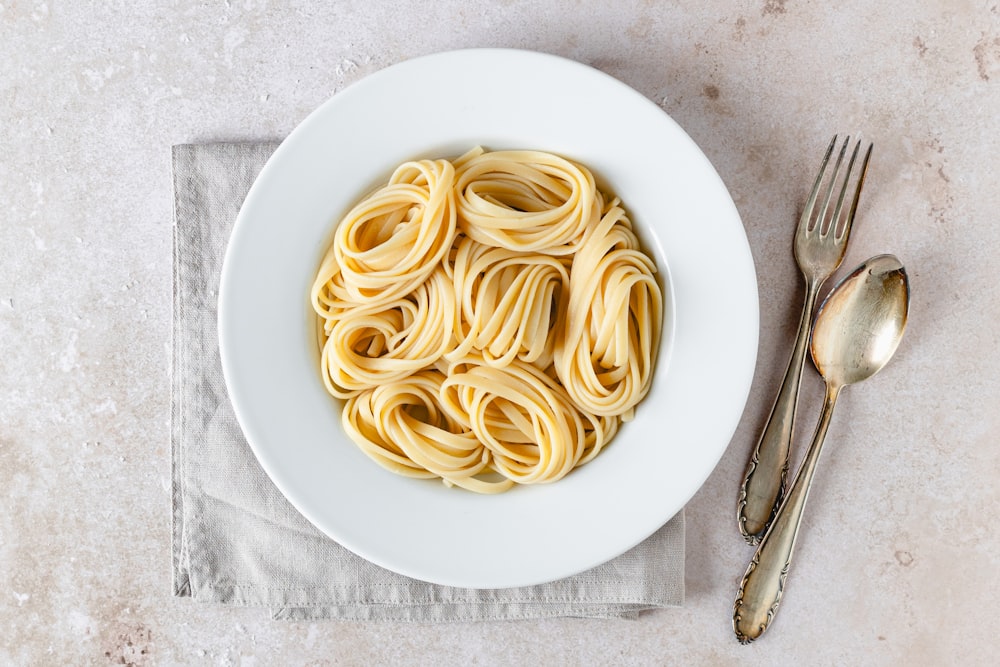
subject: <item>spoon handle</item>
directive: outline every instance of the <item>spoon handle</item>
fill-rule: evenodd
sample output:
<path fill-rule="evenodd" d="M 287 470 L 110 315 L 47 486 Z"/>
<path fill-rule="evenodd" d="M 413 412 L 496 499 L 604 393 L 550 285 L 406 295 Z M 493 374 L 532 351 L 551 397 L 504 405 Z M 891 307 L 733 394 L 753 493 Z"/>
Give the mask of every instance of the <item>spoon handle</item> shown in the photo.
<path fill-rule="evenodd" d="M 757 544 L 781 502 L 785 487 L 788 468 L 788 460 L 800 384 L 811 324 L 820 285 L 818 280 L 807 281 L 807 291 L 791 356 L 774 404 L 766 424 L 749 460 L 737 503 L 737 519 L 740 532 L 748 543 Z"/>
<path fill-rule="evenodd" d="M 781 599 L 795 544 L 813 477 L 837 398 L 842 387 L 828 383 L 823 407 L 812 442 L 790 489 L 758 547 L 744 575 L 735 600 L 733 623 L 735 634 L 740 642 L 746 644 L 763 634 L 773 619 Z"/>

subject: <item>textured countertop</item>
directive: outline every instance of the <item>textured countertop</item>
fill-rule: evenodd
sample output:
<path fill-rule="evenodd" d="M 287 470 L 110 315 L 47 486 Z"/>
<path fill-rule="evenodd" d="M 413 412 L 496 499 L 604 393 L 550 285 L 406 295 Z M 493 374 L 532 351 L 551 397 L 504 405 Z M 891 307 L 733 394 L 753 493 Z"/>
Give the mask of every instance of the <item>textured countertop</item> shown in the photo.
<path fill-rule="evenodd" d="M 999 286 L 1000 37 L 1000 10 L 991 2 L 806 3 L 795 0 L 704 2 L 481 1 L 287 3 L 182 1 L 171 3 L 0 2 L 0 365 L 0 663 L 7 665 L 106 664 L 698 664 L 934 665 L 992 663 L 1000 536 L 995 526 L 1000 471 Z M 560 620 L 444 625 L 272 621 L 265 610 L 209 607 L 170 597 L 169 382 L 171 296 L 171 144 L 214 140 L 281 138 L 320 103 L 368 73 L 413 56 L 471 46 L 509 46 L 555 53 L 593 65 L 638 89 L 681 124 L 714 163 L 740 209 L 756 263 L 761 311 L 759 363 L 744 419 L 718 467 L 688 506 L 686 606 L 644 614 L 636 621 Z M 909 330 L 893 362 L 873 380 L 845 391 L 834 418 L 780 613 L 769 634 L 749 648 L 735 642 L 730 623 L 734 590 L 751 553 L 734 528 L 735 489 L 782 372 L 803 292 L 790 250 L 790 232 L 829 136 L 858 130 L 877 146 L 845 269 L 878 252 L 897 253 L 909 270 L 913 293 Z M 821 383 L 807 367 L 803 402 L 818 405 Z"/>

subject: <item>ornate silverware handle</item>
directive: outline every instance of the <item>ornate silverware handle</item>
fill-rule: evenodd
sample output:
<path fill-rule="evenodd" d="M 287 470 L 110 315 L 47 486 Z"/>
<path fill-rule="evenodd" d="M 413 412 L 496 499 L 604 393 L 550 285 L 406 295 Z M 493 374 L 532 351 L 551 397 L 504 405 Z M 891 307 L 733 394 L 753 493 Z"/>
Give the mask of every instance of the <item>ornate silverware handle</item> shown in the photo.
<path fill-rule="evenodd" d="M 825 438 L 835 403 L 841 387 L 828 385 L 823 408 L 813 440 L 786 498 L 778 510 L 773 521 L 759 545 L 745 573 L 735 600 L 733 624 L 736 635 L 740 642 L 746 644 L 763 634 L 773 619 L 781 600 L 798 532 L 815 470 Z"/>
<path fill-rule="evenodd" d="M 782 382 L 767 422 L 750 458 L 740 490 L 737 508 L 737 518 L 740 531 L 749 544 L 757 544 L 781 502 L 785 487 L 788 468 L 788 460 L 799 390 L 812 318 L 821 281 L 811 280 L 806 282 L 807 292 L 792 353 Z"/>

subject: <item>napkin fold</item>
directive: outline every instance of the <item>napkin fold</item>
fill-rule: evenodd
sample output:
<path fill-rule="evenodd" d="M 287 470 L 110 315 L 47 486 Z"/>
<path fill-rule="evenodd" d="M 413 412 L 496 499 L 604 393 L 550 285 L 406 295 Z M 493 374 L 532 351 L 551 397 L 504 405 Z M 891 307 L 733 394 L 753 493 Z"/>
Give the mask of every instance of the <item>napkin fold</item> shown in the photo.
<path fill-rule="evenodd" d="M 220 271 L 233 222 L 253 181 L 279 142 L 184 144 L 173 147 L 174 232 L 172 412 L 172 570 L 174 595 L 202 602 L 269 607 L 274 618 L 303 620 L 324 619 L 436 622 L 542 618 L 559 616 L 635 618 L 641 610 L 682 605 L 684 592 L 684 518 L 682 512 L 636 548 L 592 570 L 547 584 L 520 588 L 485 590 L 445 587 L 407 578 L 363 560 L 319 531 L 295 510 L 261 469 L 244 438 L 226 393 L 217 342 L 217 302 Z"/>

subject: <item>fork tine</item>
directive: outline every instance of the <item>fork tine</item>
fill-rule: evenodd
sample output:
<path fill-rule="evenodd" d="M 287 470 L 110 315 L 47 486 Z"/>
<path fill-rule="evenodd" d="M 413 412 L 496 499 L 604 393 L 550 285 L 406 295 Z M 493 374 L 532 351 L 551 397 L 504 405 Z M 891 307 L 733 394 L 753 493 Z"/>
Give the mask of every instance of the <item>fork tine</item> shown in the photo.
<path fill-rule="evenodd" d="M 828 162 L 837 142 L 838 137 L 835 133 L 826 151 L 808 200 L 803 210 L 799 225 L 800 231 L 808 231 L 813 210 L 821 186 Z"/>
<path fill-rule="evenodd" d="M 832 174 L 827 188 L 822 210 L 816 220 L 816 228 L 820 235 L 826 235 L 833 231 L 837 221 L 836 215 L 831 219 L 829 225 L 824 232 L 824 223 L 826 222 L 829 206 L 842 162 L 850 141 L 850 136 L 847 136 L 841 148 Z"/>
<path fill-rule="evenodd" d="M 842 232 L 836 237 L 838 241 L 846 237 L 850 232 L 858 205 L 862 188 L 866 177 L 869 163 L 873 148 L 873 143 L 869 143 L 859 171 L 859 175 L 851 205 L 845 220 L 844 226 Z M 854 152 L 856 157 L 860 144 L 860 140 Z M 840 207 L 838 204 L 838 218 L 840 211 Z M 845 189 L 847 181 L 845 176 Z M 843 192 L 840 198 L 843 199 Z"/>
<path fill-rule="evenodd" d="M 844 202 L 846 195 L 850 178 L 860 149 L 861 142 L 859 139 L 853 151 L 845 173 L 835 209 L 830 224 L 830 228 L 837 240 L 843 237 L 843 234 L 839 234 L 837 228 L 841 227 L 840 220 Z M 846 233 L 846 222 L 842 227 Z"/>

